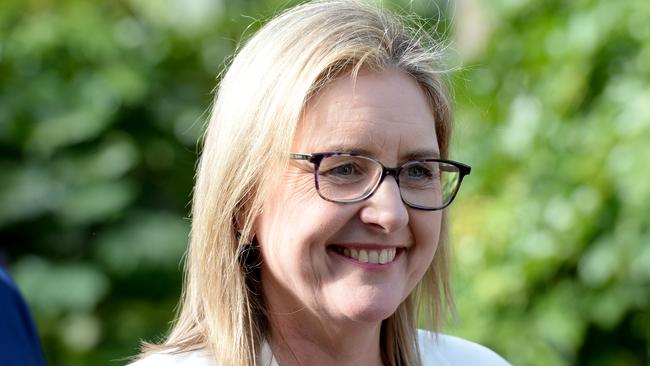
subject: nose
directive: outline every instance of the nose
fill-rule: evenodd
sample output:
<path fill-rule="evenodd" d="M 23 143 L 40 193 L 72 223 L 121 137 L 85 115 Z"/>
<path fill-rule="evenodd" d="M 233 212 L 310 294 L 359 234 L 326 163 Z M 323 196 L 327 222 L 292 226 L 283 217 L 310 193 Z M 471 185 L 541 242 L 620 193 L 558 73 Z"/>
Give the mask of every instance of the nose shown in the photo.
<path fill-rule="evenodd" d="M 359 214 L 362 222 L 372 225 L 377 229 L 385 233 L 390 233 L 395 232 L 407 225 L 409 221 L 409 216 L 407 207 L 403 202 L 400 195 L 400 190 L 396 180 L 393 176 L 387 176 L 380 185 L 371 197 L 364 201 L 364 206 Z"/>

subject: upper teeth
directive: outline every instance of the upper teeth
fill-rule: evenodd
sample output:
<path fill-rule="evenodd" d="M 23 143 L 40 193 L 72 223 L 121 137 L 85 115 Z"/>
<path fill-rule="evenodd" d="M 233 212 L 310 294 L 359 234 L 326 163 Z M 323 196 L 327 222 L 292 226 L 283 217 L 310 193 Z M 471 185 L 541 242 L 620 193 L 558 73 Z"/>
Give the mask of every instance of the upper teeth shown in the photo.
<path fill-rule="evenodd" d="M 364 249 L 346 248 L 342 251 L 345 256 L 353 258 L 363 263 L 384 264 L 391 262 L 394 260 L 396 253 L 396 248 L 378 250 Z"/>

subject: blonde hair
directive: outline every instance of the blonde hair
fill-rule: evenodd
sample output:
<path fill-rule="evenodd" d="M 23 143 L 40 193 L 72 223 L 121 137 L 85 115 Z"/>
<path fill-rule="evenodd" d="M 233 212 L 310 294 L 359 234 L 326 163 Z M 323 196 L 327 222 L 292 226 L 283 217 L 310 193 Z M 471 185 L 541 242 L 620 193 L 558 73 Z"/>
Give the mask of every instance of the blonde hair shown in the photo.
<path fill-rule="evenodd" d="M 415 78 L 430 102 L 442 157 L 447 157 L 451 130 L 450 103 L 438 69 L 439 55 L 430 36 L 410 30 L 398 17 L 356 0 L 312 1 L 293 8 L 274 18 L 255 34 L 239 52 L 221 81 L 212 110 L 198 169 L 193 201 L 191 238 L 186 261 L 184 287 L 178 318 L 164 344 L 145 346 L 145 354 L 163 350 L 181 352 L 202 348 L 210 350 L 216 365 L 255 365 L 268 326 L 257 272 L 259 261 L 249 239 L 253 237 L 253 224 L 268 193 L 286 168 L 295 130 L 308 100 L 337 77 L 356 74 L 362 67 L 376 71 L 393 68 Z M 433 262 L 416 289 L 381 326 L 381 346 L 384 363 L 390 365 L 420 365 L 416 328 L 421 305 L 434 329 L 438 329 L 445 305 L 451 305 L 447 271 L 448 249 L 444 239 L 446 217 L 443 212 L 443 233 Z"/>

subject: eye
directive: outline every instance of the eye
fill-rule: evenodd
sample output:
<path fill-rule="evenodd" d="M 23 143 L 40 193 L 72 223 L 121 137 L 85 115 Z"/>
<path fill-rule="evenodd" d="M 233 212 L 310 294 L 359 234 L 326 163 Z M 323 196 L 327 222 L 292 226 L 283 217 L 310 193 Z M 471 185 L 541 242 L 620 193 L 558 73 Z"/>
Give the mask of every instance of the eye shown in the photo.
<path fill-rule="evenodd" d="M 333 184 L 348 184 L 366 182 L 371 178 L 375 177 L 377 171 L 381 172 L 380 165 L 376 166 L 373 161 L 363 157 L 338 155 L 323 159 L 319 168 L 319 176 L 322 182 L 327 182 Z"/>
<path fill-rule="evenodd" d="M 348 176 L 361 173 L 359 169 L 356 165 L 351 163 L 346 163 L 348 164 L 343 164 L 332 168 L 327 171 L 326 174 L 328 174 L 340 176 Z"/>
<path fill-rule="evenodd" d="M 408 178 L 429 178 L 433 176 L 432 171 L 431 169 L 425 166 L 421 165 L 412 165 L 408 167 L 407 167 L 406 171 Z"/>

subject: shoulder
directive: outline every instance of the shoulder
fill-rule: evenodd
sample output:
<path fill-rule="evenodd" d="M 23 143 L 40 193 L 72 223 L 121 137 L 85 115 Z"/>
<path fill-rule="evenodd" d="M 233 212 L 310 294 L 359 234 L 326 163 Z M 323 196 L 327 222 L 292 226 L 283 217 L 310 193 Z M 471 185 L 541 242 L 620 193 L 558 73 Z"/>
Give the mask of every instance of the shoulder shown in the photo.
<path fill-rule="evenodd" d="M 429 332 L 422 330 L 418 330 L 418 340 L 423 366 L 434 365 L 457 366 L 481 365 L 486 366 L 510 366 L 510 364 L 497 354 L 491 350 L 481 345 L 457 337 Z"/>
<path fill-rule="evenodd" d="M 2 355 L 2 360 L 8 364 L 20 364 L 43 365 L 44 361 L 36 328 L 28 308 L 17 287 L 9 275 L 4 269 L 0 267 L 0 304 L 2 304 L 2 312 L 0 316 L 0 355 Z"/>
<path fill-rule="evenodd" d="M 202 350 L 197 350 L 195 351 L 191 351 L 180 353 L 162 352 L 149 355 L 130 364 L 127 366 L 208 366 L 214 366 L 208 353 Z"/>
<path fill-rule="evenodd" d="M 205 348 L 191 351 L 176 353 L 169 351 L 164 351 L 152 354 L 138 360 L 128 365 L 129 366 L 212 366 L 216 366 L 209 352 Z M 279 366 L 273 355 L 270 347 L 265 340 L 262 344 L 261 351 L 258 360 L 258 365 L 275 366 Z"/>

